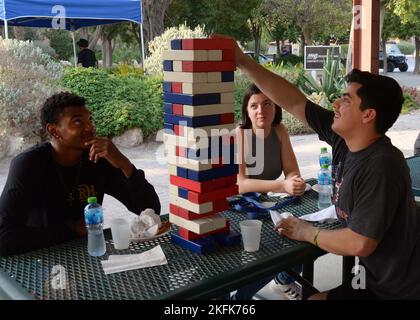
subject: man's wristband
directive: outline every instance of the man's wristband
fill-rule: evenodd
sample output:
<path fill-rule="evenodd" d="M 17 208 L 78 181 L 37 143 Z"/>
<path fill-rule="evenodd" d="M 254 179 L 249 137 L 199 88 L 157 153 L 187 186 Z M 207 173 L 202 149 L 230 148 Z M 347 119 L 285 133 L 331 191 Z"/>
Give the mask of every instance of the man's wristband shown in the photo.
<path fill-rule="evenodd" d="M 318 229 L 315 235 L 314 236 L 313 240 L 313 244 L 318 247 L 319 247 L 317 240 L 319 235 L 321 231 L 321 229 Z"/>

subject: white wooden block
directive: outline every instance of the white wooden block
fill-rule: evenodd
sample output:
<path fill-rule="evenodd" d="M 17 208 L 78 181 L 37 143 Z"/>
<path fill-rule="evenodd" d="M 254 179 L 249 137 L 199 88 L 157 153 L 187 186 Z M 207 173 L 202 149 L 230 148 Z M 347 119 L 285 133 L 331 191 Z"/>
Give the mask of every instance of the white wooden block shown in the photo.
<path fill-rule="evenodd" d="M 235 91 L 235 87 L 234 82 L 221 82 L 217 83 L 183 83 L 183 93 L 186 94 L 201 94 L 214 93 L 233 92 Z"/>
<path fill-rule="evenodd" d="M 201 171 L 213 169 L 212 168 L 211 160 L 207 159 L 200 160 L 190 159 L 182 157 L 172 156 L 167 156 L 167 161 L 169 164 L 184 168 L 189 169 L 196 171 Z"/>
<path fill-rule="evenodd" d="M 173 61 L 173 72 L 182 72 L 183 68 L 182 67 L 182 61 Z"/>
<path fill-rule="evenodd" d="M 234 93 L 232 92 L 224 92 L 226 93 L 221 93 L 221 103 L 224 104 L 230 103 L 234 103 L 235 101 Z"/>
<path fill-rule="evenodd" d="M 171 195 L 178 196 L 179 192 L 178 194 L 178 187 L 174 185 L 170 185 L 169 188 L 169 194 Z"/>
<path fill-rule="evenodd" d="M 208 50 L 208 61 L 222 61 L 223 57 L 223 53 L 222 50 Z"/>
<path fill-rule="evenodd" d="M 208 72 L 207 75 L 208 75 L 208 79 L 207 82 L 210 83 L 218 83 L 222 82 L 222 73 L 220 72 Z"/>
<path fill-rule="evenodd" d="M 181 198 L 175 195 L 170 194 L 169 197 L 169 202 L 178 206 L 185 209 L 195 213 L 200 214 L 208 213 L 213 211 L 213 202 L 209 202 L 198 204 L 193 203 L 190 201 L 186 199 Z"/>
<path fill-rule="evenodd" d="M 199 83 L 207 83 L 208 79 L 208 74 L 206 73 L 194 73 L 174 72 L 164 72 L 164 81 L 173 82 L 178 82 Z"/>
<path fill-rule="evenodd" d="M 183 228 L 198 234 L 203 234 L 223 228 L 226 226 L 226 218 L 219 215 L 215 215 L 211 217 L 192 220 L 187 220 L 178 216 L 169 213 L 169 221 Z"/>
<path fill-rule="evenodd" d="M 184 137 L 187 137 L 188 140 L 196 139 L 196 137 L 205 137 L 220 136 L 230 134 L 234 134 L 235 130 L 236 124 L 221 124 L 223 125 L 211 126 L 210 126 L 195 128 L 183 126 L 182 128 Z"/>
<path fill-rule="evenodd" d="M 184 61 L 207 61 L 208 57 L 208 51 L 206 50 L 165 50 L 163 53 L 163 60 Z"/>
<path fill-rule="evenodd" d="M 168 165 L 167 168 L 168 166 L 168 173 L 169 175 L 173 175 L 177 176 L 177 170 L 176 166 L 172 165 Z"/>
<path fill-rule="evenodd" d="M 235 105 L 232 103 L 228 104 L 207 105 L 201 106 L 194 106 L 184 105 L 183 108 L 183 112 L 184 116 L 191 116 L 189 117 L 198 116 L 202 116 L 219 114 L 228 113 L 233 113 L 235 109 Z"/>

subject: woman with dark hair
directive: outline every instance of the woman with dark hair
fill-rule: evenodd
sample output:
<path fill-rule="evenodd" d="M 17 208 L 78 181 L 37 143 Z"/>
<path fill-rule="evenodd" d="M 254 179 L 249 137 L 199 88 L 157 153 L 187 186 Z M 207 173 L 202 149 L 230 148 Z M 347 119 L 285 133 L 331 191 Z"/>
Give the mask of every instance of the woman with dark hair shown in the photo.
<path fill-rule="evenodd" d="M 281 123 L 282 117 L 282 110 L 269 99 L 253 84 L 248 89 L 244 96 L 242 110 L 242 123 L 237 130 L 239 172 L 238 177 L 238 184 L 240 193 L 249 192 L 283 192 L 292 195 L 301 195 L 305 192 L 306 182 L 301 178 L 296 158 L 292 148 L 289 136 L 286 127 Z M 284 173 L 285 180 L 277 179 Z M 261 150 L 263 145 L 264 151 Z"/>
<path fill-rule="evenodd" d="M 242 114 L 242 123 L 237 129 L 239 171 L 238 176 L 239 193 L 252 192 L 276 192 L 287 193 L 291 195 L 303 195 L 307 183 L 301 178 L 297 162 L 286 127 L 281 123 L 282 117 L 282 109 L 265 96 L 256 85 L 252 84 L 248 89 L 243 99 Z M 284 271 L 273 277 L 269 277 L 239 289 L 232 298 L 239 300 L 249 300 L 264 286 L 271 281 L 270 287 L 274 292 L 284 295 L 288 299 L 301 299 L 301 288 L 295 283 L 295 279 L 289 276 Z M 293 270 L 301 273 L 300 266 Z M 277 179 L 284 173 L 285 179 Z M 259 149 L 264 145 L 264 151 Z"/>

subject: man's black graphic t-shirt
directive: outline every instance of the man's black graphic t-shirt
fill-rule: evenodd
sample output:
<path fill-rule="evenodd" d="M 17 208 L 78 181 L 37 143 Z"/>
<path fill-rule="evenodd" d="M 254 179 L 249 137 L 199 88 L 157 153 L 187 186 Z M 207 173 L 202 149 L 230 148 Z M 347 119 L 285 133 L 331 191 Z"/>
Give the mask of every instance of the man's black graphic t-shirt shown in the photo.
<path fill-rule="evenodd" d="M 361 264 L 366 268 L 367 287 L 380 297 L 384 299 L 420 299 L 420 213 L 416 212 L 416 207 L 411 187 L 411 181 L 407 164 L 402 152 L 394 147 L 388 137 L 384 136 L 365 149 L 355 152 L 350 152 L 344 140 L 331 129 L 334 113 L 308 101 L 306 107 L 306 119 L 308 123 L 318 134 L 319 138 L 332 146 L 333 156 L 333 179 L 335 180 L 334 199 L 337 215 L 343 224 L 358 234 L 377 240 L 379 243 L 375 251 L 369 257 L 360 257 Z"/>

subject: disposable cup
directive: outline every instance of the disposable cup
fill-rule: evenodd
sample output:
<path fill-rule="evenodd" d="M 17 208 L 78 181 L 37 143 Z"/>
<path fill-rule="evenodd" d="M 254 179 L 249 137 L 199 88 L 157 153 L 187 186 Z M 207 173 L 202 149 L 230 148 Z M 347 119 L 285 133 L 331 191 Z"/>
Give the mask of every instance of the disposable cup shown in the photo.
<path fill-rule="evenodd" d="M 122 218 L 115 218 L 110 221 L 111 231 L 115 249 L 119 250 L 123 249 L 127 249 L 129 247 L 130 239 L 130 229 L 128 221 Z"/>
<path fill-rule="evenodd" d="M 239 223 L 241 231 L 243 244 L 244 248 L 245 251 L 250 252 L 258 251 L 259 250 L 260 242 L 261 235 L 262 221 L 258 220 L 244 220 Z"/>

